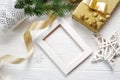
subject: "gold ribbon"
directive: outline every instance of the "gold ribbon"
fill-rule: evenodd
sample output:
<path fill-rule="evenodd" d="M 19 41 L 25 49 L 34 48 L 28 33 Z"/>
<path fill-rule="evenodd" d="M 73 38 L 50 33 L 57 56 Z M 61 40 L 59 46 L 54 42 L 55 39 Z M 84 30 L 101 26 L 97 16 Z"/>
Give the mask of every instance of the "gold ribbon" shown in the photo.
<path fill-rule="evenodd" d="M 98 11 L 102 13 L 106 13 L 107 11 L 107 6 L 106 2 L 99 2 L 96 0 L 83 0 L 83 3 L 90 7 L 92 9 Z"/>
<path fill-rule="evenodd" d="M 34 22 L 28 27 L 24 34 L 24 38 L 25 44 L 27 51 L 27 56 L 25 57 L 19 57 L 7 54 L 8 55 L 4 55 L 0 57 L 0 61 L 7 62 L 13 64 L 17 64 L 22 62 L 27 59 L 28 59 L 32 56 L 33 52 L 33 48 L 32 39 L 30 31 L 33 30 L 37 30 L 47 27 L 49 25 L 55 20 L 56 16 L 54 15 L 50 15 L 48 19 L 47 20 Z"/>

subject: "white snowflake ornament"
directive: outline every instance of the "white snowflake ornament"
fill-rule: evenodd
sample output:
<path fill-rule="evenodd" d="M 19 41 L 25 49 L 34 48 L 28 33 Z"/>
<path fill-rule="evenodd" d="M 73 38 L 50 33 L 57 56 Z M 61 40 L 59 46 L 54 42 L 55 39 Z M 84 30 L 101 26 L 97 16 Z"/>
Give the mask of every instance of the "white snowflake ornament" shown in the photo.
<path fill-rule="evenodd" d="M 97 43 L 99 47 L 99 49 L 96 56 L 93 58 L 93 62 L 100 61 L 98 60 L 103 60 L 107 62 L 111 67 L 113 67 L 116 56 L 118 56 L 120 53 L 120 45 L 118 43 L 118 35 L 119 34 L 115 33 L 109 38 L 111 39 L 106 39 L 102 37 L 98 34 L 94 34 L 94 37 L 97 42 Z"/>
<path fill-rule="evenodd" d="M 14 7 L 15 3 L 14 5 L 15 1 L 13 0 L 9 0 L 6 4 L 2 4 L 1 2 L 0 7 L 0 31 L 7 30 L 12 30 L 25 20 L 27 18 L 24 13 L 24 10 L 22 9 L 15 9 Z"/>

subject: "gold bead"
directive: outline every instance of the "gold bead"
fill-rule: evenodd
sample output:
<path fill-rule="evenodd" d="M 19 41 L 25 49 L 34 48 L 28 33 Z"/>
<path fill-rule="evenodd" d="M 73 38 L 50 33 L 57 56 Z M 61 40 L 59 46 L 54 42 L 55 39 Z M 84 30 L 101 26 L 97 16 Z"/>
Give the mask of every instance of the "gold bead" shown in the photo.
<path fill-rule="evenodd" d="M 92 28 L 97 28 L 97 23 L 91 22 L 89 22 L 89 26 L 94 27 Z"/>
<path fill-rule="evenodd" d="M 80 14 L 80 18 L 84 20 L 85 15 L 83 13 L 81 16 Z"/>
<path fill-rule="evenodd" d="M 93 23 L 89 22 L 89 26 L 92 26 L 92 24 Z"/>
<path fill-rule="evenodd" d="M 99 21 L 104 22 L 105 20 L 105 18 L 104 20 L 101 16 L 99 19 Z"/>
<path fill-rule="evenodd" d="M 95 28 L 97 28 L 97 24 L 96 23 L 92 23 L 92 27 Z"/>
<path fill-rule="evenodd" d="M 97 24 L 94 24 L 93 27 L 96 28 L 97 28 Z"/>
<path fill-rule="evenodd" d="M 84 15 L 86 14 L 82 14 L 81 16 L 80 14 L 80 18 L 83 20 L 88 20 L 90 18 L 87 16 Z"/>
<path fill-rule="evenodd" d="M 99 19 L 101 22 L 103 18 L 101 17 Z"/>
<path fill-rule="evenodd" d="M 95 20 L 94 18 L 93 23 L 97 23 L 96 18 Z"/>
<path fill-rule="evenodd" d="M 106 18 L 110 18 L 110 15 L 106 15 Z"/>
<path fill-rule="evenodd" d="M 87 20 L 90 18 L 87 16 L 85 16 L 84 19 Z"/>
<path fill-rule="evenodd" d="M 99 15 L 96 13 L 94 13 L 93 16 L 96 17 Z"/>

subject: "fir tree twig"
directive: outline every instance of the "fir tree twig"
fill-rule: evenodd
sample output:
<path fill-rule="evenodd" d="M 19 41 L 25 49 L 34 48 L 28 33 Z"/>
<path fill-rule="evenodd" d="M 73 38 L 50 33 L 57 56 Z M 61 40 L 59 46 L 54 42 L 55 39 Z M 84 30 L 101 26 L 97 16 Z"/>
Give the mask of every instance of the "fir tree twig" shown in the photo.
<path fill-rule="evenodd" d="M 16 8 L 20 9 L 24 9 L 25 13 L 26 14 L 32 16 L 34 15 L 39 16 L 45 15 L 54 14 L 61 17 L 65 15 L 65 13 L 70 11 L 75 7 L 71 4 L 69 3 L 65 3 L 61 1 L 63 0 L 48 0 L 50 1 L 46 0 L 17 0 L 15 7 Z"/>

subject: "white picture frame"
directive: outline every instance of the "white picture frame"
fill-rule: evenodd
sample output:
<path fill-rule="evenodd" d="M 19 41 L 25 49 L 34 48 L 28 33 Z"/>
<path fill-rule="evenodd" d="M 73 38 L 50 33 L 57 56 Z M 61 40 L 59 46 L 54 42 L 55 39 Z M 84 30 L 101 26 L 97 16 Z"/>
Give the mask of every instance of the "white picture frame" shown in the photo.
<path fill-rule="evenodd" d="M 79 36 L 72 28 L 71 26 L 67 24 L 64 20 L 60 21 L 56 20 L 51 26 L 51 27 L 47 29 L 47 31 L 39 36 L 36 41 L 37 43 L 44 51 L 48 56 L 58 67 L 66 76 L 68 74 L 74 69 L 82 62 L 89 56 L 91 56 L 89 55 L 93 52 L 91 50 L 87 45 Z M 45 39 L 46 37 L 50 37 L 48 36 L 52 34 L 53 31 L 54 33 L 55 29 L 56 31 L 58 27 L 62 27 L 63 30 L 64 28 L 64 30 L 69 36 L 70 37 L 74 40 L 75 44 L 76 42 L 78 46 L 79 44 L 79 47 L 83 49 L 83 51 L 82 56 L 80 52 L 80 56 L 76 56 L 78 57 L 69 64 L 70 65 L 65 66 L 62 61 L 61 61 L 59 57 L 57 57 L 52 49 L 46 44 Z"/>

